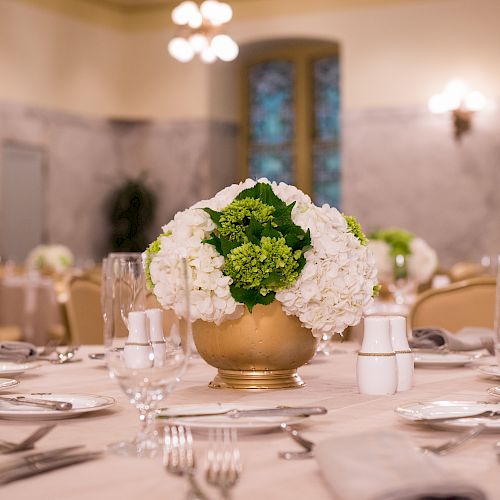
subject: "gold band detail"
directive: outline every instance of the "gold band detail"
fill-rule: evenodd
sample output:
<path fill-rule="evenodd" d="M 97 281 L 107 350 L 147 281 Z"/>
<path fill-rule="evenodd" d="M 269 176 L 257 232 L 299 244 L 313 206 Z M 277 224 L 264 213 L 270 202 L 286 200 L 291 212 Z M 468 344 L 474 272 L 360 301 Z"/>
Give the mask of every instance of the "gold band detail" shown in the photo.
<path fill-rule="evenodd" d="M 410 354 L 412 353 L 411 349 L 407 349 L 409 350 L 397 350 L 396 349 L 395 354 Z"/>
<path fill-rule="evenodd" d="M 164 341 L 151 341 L 151 344 L 166 344 L 166 341 L 162 340 Z"/>
<path fill-rule="evenodd" d="M 140 343 L 132 342 L 128 342 L 124 345 L 129 346 L 144 346 L 149 347 L 151 346 L 150 343 Z"/>
<path fill-rule="evenodd" d="M 395 356 L 395 352 L 385 353 L 374 353 L 358 352 L 358 356 L 377 357 L 388 357 Z"/>

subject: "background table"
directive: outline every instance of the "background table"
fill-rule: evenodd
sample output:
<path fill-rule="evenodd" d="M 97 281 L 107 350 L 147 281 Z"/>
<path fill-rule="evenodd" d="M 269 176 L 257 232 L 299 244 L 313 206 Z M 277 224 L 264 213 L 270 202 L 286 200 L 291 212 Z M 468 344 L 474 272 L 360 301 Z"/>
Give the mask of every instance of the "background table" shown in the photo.
<path fill-rule="evenodd" d="M 386 429 L 403 432 L 417 444 L 437 443 L 452 436 L 450 432 L 432 430 L 404 422 L 394 414 L 393 408 L 404 403 L 433 399 L 464 399 L 487 400 L 486 389 L 500 383 L 480 377 L 476 369 L 416 369 L 416 386 L 412 391 L 384 397 L 364 396 L 356 392 L 354 343 L 345 343 L 339 347 L 351 352 L 320 359 L 299 370 L 308 386 L 299 389 L 253 393 L 240 391 L 208 389 L 207 384 L 216 372 L 201 360 L 195 360 L 184 380 L 166 403 L 171 405 L 238 401 L 242 403 L 270 406 L 281 404 L 294 405 L 322 405 L 329 409 L 328 415 L 307 419 L 302 426 L 305 436 L 317 442 L 330 436 Z M 186 480 L 164 473 L 159 459 L 133 459 L 108 455 L 101 459 L 14 483 L 0 488 L 1 499 L 31 500 L 35 498 L 68 499 L 183 499 L 187 488 Z M 42 391 L 91 393 L 111 396 L 117 399 L 116 407 L 77 418 L 59 421 L 58 426 L 38 444 L 37 450 L 83 443 L 93 450 L 111 442 L 132 437 L 138 428 L 137 416 L 116 383 L 110 380 L 104 362 L 87 359 L 88 352 L 102 351 L 102 347 L 86 347 L 78 351 L 84 362 L 64 365 L 44 365 L 21 378 L 22 383 L 16 388 L 18 392 Z M 299 449 L 286 435 L 278 431 L 258 434 L 240 434 L 239 440 L 245 471 L 234 491 L 234 500 L 264 497 L 276 500 L 331 499 L 314 459 L 288 462 L 277 458 L 277 451 Z M 500 499 L 500 466 L 493 452 L 493 444 L 500 438 L 500 434 L 483 434 L 450 454 L 436 459 L 459 477 L 481 486 L 491 500 Z M 0 438 L 18 440 L 36 427 L 36 423 L 0 420 Z M 195 445 L 201 470 L 206 447 L 206 434 L 195 434 Z M 492 363 L 493 358 L 485 358 L 486 362 Z"/>

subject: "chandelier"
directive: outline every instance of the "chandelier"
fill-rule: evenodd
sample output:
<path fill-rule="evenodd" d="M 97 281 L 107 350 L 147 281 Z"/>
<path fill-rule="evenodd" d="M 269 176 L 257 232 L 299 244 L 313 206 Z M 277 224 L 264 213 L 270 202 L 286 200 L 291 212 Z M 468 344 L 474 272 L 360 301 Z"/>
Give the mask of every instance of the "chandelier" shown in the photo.
<path fill-rule="evenodd" d="M 238 56 L 239 48 L 235 41 L 228 35 L 223 33 L 222 26 L 230 21 L 232 17 L 232 8 L 226 3 L 215 0 L 205 0 L 199 6 L 195 1 L 185 0 L 173 9 L 171 17 L 178 28 L 176 35 L 169 41 L 168 50 L 171 56 L 181 62 L 190 62 L 196 54 L 205 63 L 212 63 L 219 59 L 223 61 L 232 61 Z"/>

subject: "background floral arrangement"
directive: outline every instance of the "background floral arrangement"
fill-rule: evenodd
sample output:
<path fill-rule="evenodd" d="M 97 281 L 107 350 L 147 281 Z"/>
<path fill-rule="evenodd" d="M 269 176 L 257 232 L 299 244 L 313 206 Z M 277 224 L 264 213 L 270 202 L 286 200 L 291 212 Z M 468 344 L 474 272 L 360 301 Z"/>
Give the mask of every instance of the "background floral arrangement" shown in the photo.
<path fill-rule="evenodd" d="M 36 269 L 43 272 L 52 273 L 62 273 L 73 265 L 74 261 L 74 258 L 72 253 L 66 246 L 53 244 L 55 245 L 38 245 L 30 252 L 26 260 L 26 266 L 31 269 Z"/>
<path fill-rule="evenodd" d="M 422 239 L 407 231 L 399 228 L 388 228 L 377 231 L 369 236 L 370 239 L 369 246 L 375 257 L 379 280 L 385 283 L 389 283 L 393 282 L 399 272 L 419 284 L 429 281 L 435 272 L 438 266 L 438 260 L 436 252 Z M 404 265 L 398 270 L 396 266 L 396 258 L 399 254 L 404 257 Z"/>
<path fill-rule="evenodd" d="M 149 285 L 164 308 L 173 310 L 179 315 L 183 314 L 184 297 L 182 287 L 182 271 L 177 264 L 179 258 L 187 258 L 191 292 L 191 319 L 217 323 L 240 317 L 246 307 L 251 311 L 255 304 L 268 304 L 278 299 L 286 315 L 296 315 L 305 327 L 310 328 L 314 336 L 343 332 L 346 327 L 358 323 L 364 307 L 370 303 L 377 282 L 375 262 L 360 227 L 353 217 L 344 216 L 328 205 L 315 206 L 307 195 L 291 185 L 271 183 L 266 179 L 256 181 L 248 179 L 242 183 L 229 186 L 208 200 L 204 200 L 177 214 L 163 229 L 163 233 L 149 247 L 144 254 L 145 267 Z"/>

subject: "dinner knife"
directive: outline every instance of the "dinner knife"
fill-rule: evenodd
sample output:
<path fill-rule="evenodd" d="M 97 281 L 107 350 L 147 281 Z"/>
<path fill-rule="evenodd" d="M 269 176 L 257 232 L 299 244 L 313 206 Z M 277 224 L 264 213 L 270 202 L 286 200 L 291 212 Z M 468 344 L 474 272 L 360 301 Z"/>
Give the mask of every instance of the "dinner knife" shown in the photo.
<path fill-rule="evenodd" d="M 76 454 L 63 455 L 28 463 L 20 467 L 14 468 L 0 474 L 0 484 L 4 484 L 24 478 L 72 465 L 84 462 L 98 458 L 102 455 L 103 451 L 95 451 L 91 452 L 84 452 Z"/>
<path fill-rule="evenodd" d="M 23 396 L 10 397 L 0 396 L 0 401 L 4 401 L 14 405 L 28 405 L 47 408 L 50 409 L 62 411 L 67 411 L 72 409 L 73 407 L 72 403 L 60 401 L 27 397 Z"/>
<path fill-rule="evenodd" d="M 322 415 L 327 413 L 327 409 L 323 407 L 278 407 L 276 408 L 269 408 L 242 410 L 236 409 L 224 410 L 213 412 L 187 413 L 165 414 L 158 415 L 157 418 L 167 419 L 195 417 L 220 416 L 224 416 L 237 419 L 239 418 L 254 417 L 283 416 L 303 416 Z"/>

